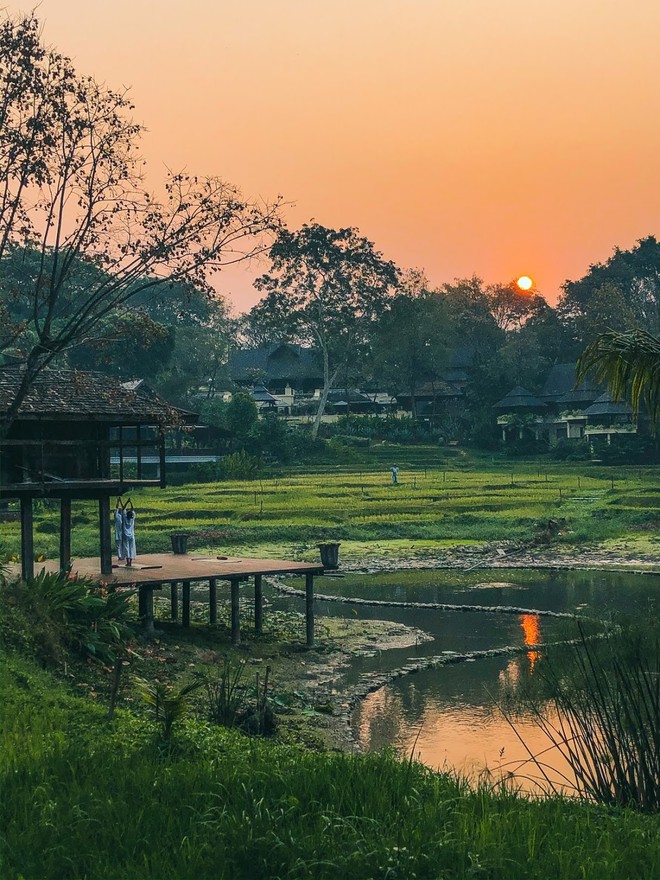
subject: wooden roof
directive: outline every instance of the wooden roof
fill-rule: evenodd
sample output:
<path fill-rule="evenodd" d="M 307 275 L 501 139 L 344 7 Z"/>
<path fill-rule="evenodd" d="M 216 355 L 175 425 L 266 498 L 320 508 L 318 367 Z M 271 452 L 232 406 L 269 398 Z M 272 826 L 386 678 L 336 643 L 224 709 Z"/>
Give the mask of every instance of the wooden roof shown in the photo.
<path fill-rule="evenodd" d="M 606 392 L 599 397 L 593 404 L 584 410 L 585 416 L 621 415 L 632 416 L 632 409 L 629 404 L 624 401 L 614 401 L 610 394 Z"/>
<path fill-rule="evenodd" d="M 173 407 L 146 386 L 128 387 L 135 383 L 122 384 L 118 379 L 98 372 L 86 372 L 73 370 L 45 369 L 36 378 L 19 410 L 18 420 L 79 421 L 85 419 L 110 422 L 114 424 L 163 424 L 190 423 L 196 420 L 195 414 Z M 7 411 L 15 397 L 23 374 L 23 367 L 0 367 L 0 415 Z"/>
<path fill-rule="evenodd" d="M 529 391 L 521 386 L 516 386 L 503 398 L 492 406 L 495 409 L 507 410 L 520 409 L 541 409 L 545 408 L 545 403 L 535 396 Z"/>

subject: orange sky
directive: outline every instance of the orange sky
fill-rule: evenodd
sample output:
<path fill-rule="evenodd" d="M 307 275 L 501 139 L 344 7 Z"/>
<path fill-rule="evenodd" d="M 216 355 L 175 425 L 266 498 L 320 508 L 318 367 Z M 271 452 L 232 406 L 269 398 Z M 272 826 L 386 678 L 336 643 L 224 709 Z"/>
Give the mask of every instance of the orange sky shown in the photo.
<path fill-rule="evenodd" d="M 279 193 L 296 204 L 286 212 L 292 227 L 312 218 L 328 226 L 355 225 L 399 266 L 424 268 L 433 285 L 477 273 L 489 282 L 506 281 L 523 272 L 533 275 L 540 291 L 553 303 L 563 280 L 581 276 L 590 262 L 606 260 L 615 245 L 628 248 L 641 236 L 660 233 L 660 112 L 660 3 L 653 0 L 371 0 L 72 0 L 41 0 L 38 9 L 47 41 L 75 59 L 78 69 L 114 86 L 131 85 L 137 117 L 149 127 L 143 144 L 155 186 L 161 166 L 223 176 L 248 194 L 272 197 Z M 225 272 L 220 285 L 239 311 L 257 301 L 248 272 Z M 29 9 L 9 0 L 9 13 Z"/>

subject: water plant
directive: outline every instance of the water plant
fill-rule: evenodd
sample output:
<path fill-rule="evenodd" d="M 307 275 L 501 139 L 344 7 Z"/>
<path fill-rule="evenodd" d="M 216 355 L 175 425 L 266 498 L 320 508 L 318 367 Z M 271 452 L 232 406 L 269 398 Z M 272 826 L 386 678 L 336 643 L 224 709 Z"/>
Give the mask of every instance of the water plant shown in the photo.
<path fill-rule="evenodd" d="M 660 653 L 657 639 L 639 627 L 625 625 L 603 639 L 593 639 L 579 626 L 579 637 L 574 644 L 564 646 L 560 654 L 551 652 L 540 661 L 538 670 L 550 700 L 531 699 L 530 708 L 536 723 L 569 765 L 575 781 L 567 780 L 581 797 L 610 806 L 614 805 L 633 808 L 646 812 L 660 812 Z M 550 787 L 554 787 L 546 775 L 541 761 L 533 759 Z"/>

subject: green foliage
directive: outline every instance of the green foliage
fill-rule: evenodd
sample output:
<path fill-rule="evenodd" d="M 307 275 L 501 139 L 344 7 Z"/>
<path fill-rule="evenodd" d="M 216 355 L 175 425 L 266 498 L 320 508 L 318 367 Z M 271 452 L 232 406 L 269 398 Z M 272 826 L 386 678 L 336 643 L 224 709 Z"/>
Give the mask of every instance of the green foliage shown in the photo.
<path fill-rule="evenodd" d="M 114 661 L 131 632 L 127 622 L 131 592 L 108 592 L 97 584 L 84 578 L 70 578 L 64 574 L 50 574 L 43 571 L 30 582 L 17 581 L 5 587 L 1 601 L 3 628 L 11 644 L 39 655 L 45 663 L 61 662 L 67 651 L 73 651 L 105 663 Z"/>
<path fill-rule="evenodd" d="M 51 678 L 16 659 L 4 657 L 0 669 L 0 784 L 3 795 L 0 801 L 0 855 L 6 880 L 43 877 L 92 877 L 96 880 L 177 880 L 219 877 L 254 880 L 288 877 L 292 880 L 367 880 L 371 878 L 508 878 L 512 880 L 619 880 L 623 877 L 655 877 L 660 871 L 660 842 L 656 818 L 614 808 L 606 810 L 557 798 L 529 800 L 509 794 L 469 789 L 464 782 L 386 753 L 365 756 L 317 753 L 260 739 L 249 739 L 232 731 L 183 718 L 176 724 L 178 749 L 163 749 L 153 739 L 153 726 L 123 710 L 107 725 L 100 707 L 71 695 Z"/>
<path fill-rule="evenodd" d="M 260 460 L 254 456 L 249 455 L 245 450 L 240 450 L 222 459 L 220 466 L 223 477 L 228 480 L 251 480 L 256 478 L 260 469 Z"/>
<path fill-rule="evenodd" d="M 147 706 L 150 716 L 160 727 L 164 741 L 169 742 L 171 739 L 175 723 L 179 722 L 187 716 L 190 710 L 190 695 L 201 687 L 201 682 L 196 680 L 172 689 L 159 681 L 151 682 L 135 675 L 132 680 L 137 692 Z"/>
<path fill-rule="evenodd" d="M 392 443 L 401 443 L 428 442 L 439 437 L 438 433 L 430 432 L 427 424 L 407 416 L 399 417 L 393 414 L 388 414 L 384 416 L 372 415 L 360 415 L 351 414 L 338 417 L 336 424 L 336 434 L 357 437 L 364 437 L 382 440 Z"/>
<path fill-rule="evenodd" d="M 207 712 L 209 720 L 226 727 L 236 726 L 244 712 L 247 700 L 246 689 L 243 681 L 245 669 L 245 661 L 241 660 L 233 662 L 229 656 L 225 656 L 219 668 L 212 672 L 207 671 L 195 673 L 195 679 L 205 691 Z"/>
<path fill-rule="evenodd" d="M 550 448 L 550 454 L 552 458 L 558 461 L 589 461 L 594 456 L 591 450 L 591 446 L 589 442 L 584 440 L 579 441 L 575 440 L 562 439 Z"/>

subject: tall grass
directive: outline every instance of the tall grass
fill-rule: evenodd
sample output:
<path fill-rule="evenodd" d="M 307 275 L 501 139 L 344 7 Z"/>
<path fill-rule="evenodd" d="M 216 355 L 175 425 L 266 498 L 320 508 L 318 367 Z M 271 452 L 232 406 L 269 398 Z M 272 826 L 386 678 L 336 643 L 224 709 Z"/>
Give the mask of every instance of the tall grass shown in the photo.
<path fill-rule="evenodd" d="M 604 640 L 589 638 L 581 626 L 577 643 L 563 648 L 561 658 L 552 652 L 539 663 L 539 673 L 550 695 L 549 703 L 534 700 L 531 704 L 533 717 L 552 745 L 561 753 L 573 773 L 577 794 L 604 805 L 629 807 L 648 812 L 660 812 L 660 654 L 657 640 L 628 627 L 614 633 Z"/>

